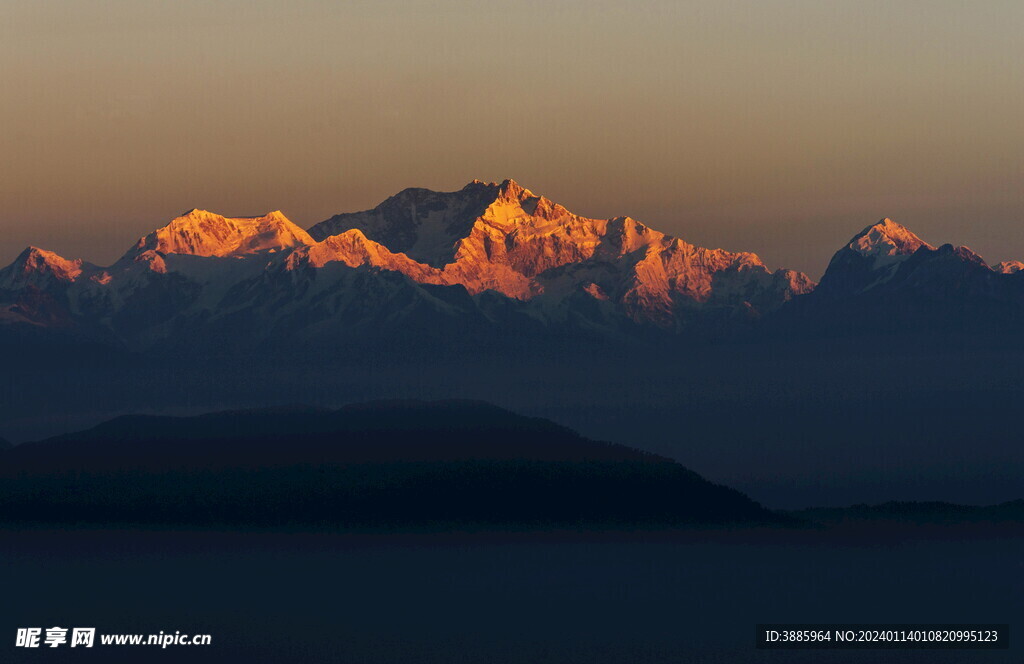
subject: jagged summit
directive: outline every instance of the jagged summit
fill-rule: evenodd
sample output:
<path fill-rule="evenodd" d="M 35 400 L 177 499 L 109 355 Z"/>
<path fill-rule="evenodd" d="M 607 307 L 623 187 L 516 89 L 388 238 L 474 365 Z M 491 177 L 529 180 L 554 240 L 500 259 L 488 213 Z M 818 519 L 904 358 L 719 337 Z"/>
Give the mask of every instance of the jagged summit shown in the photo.
<path fill-rule="evenodd" d="M 560 251 L 573 245 L 579 254 L 576 258 L 592 256 L 595 251 L 604 256 L 611 252 L 617 256 L 665 241 L 681 242 L 626 216 L 609 219 L 595 219 L 579 216 L 543 195 L 538 195 L 509 178 L 499 183 L 474 179 L 456 192 L 438 192 L 421 188 L 408 188 L 387 199 L 374 209 L 361 212 L 340 214 L 310 228 L 310 235 L 318 241 L 351 229 L 361 229 L 368 238 L 416 260 L 440 269 L 476 253 L 492 262 L 501 257 L 501 242 L 507 245 L 505 253 L 514 263 L 517 258 L 509 253 L 516 245 L 544 237 L 558 241 Z M 553 265 L 543 264 L 539 266 L 523 266 L 523 271 L 536 273 Z"/>
<path fill-rule="evenodd" d="M 1024 262 L 1016 260 L 1012 260 L 1008 261 L 1003 261 L 993 266 L 992 267 L 993 271 L 1004 274 L 1014 274 L 1024 270 Z"/>
<path fill-rule="evenodd" d="M 240 215 L 230 218 L 239 220 L 254 219 L 260 219 L 266 217 L 273 217 L 286 218 L 281 210 L 274 210 L 264 214 L 250 215 Z M 204 217 L 206 216 L 221 217 L 223 216 L 208 210 L 197 208 L 191 208 L 183 213 L 177 218 L 186 217 L 191 215 Z"/>
<path fill-rule="evenodd" d="M 498 183 L 473 180 L 457 191 L 439 192 L 423 188 L 408 188 L 387 199 L 375 208 L 361 212 L 339 214 L 309 229 L 309 234 L 318 241 L 354 228 L 360 229 L 372 240 L 386 246 L 393 251 L 403 253 L 417 261 L 439 269 L 456 260 L 457 243 L 469 235 L 478 221 L 490 212 L 489 219 L 507 221 L 517 218 L 526 218 L 538 210 L 543 215 L 549 206 L 539 204 L 542 199 L 510 178 Z"/>
<path fill-rule="evenodd" d="M 147 251 L 155 251 L 165 254 L 187 254 L 201 256 L 234 257 L 257 253 L 269 253 L 314 243 L 308 233 L 293 223 L 281 211 L 274 211 L 261 216 L 245 217 L 227 217 L 201 209 L 192 209 L 161 228 L 140 239 L 124 257 L 133 260 Z"/>
<path fill-rule="evenodd" d="M 497 190 L 500 193 L 512 196 L 517 196 L 532 197 L 534 194 L 511 178 L 507 178 L 500 182 L 486 181 L 478 179 L 474 179 L 465 185 L 462 190 L 473 188 L 484 188 Z"/>
<path fill-rule="evenodd" d="M 888 257 L 904 256 L 912 254 L 923 246 L 931 250 L 936 248 L 928 244 L 904 226 L 888 218 L 885 218 L 868 227 L 852 238 L 847 247 L 863 256 L 876 258 L 876 263 Z"/>
<path fill-rule="evenodd" d="M 368 240 L 393 252 L 386 261 L 406 273 L 412 268 L 424 282 L 463 286 L 472 293 L 492 290 L 523 301 L 543 295 L 559 298 L 579 293 L 598 293 L 626 309 L 633 319 L 671 326 L 680 302 L 703 303 L 714 302 L 713 291 L 727 292 L 759 311 L 768 310 L 813 287 L 806 275 L 770 273 L 757 255 L 699 248 L 655 230 L 629 217 L 598 219 L 583 217 L 508 178 L 500 183 L 474 180 L 456 192 L 436 192 L 425 189 L 406 189 L 369 211 L 338 215 L 309 229 L 312 237 L 321 241 L 359 228 Z M 346 251 L 339 259 L 349 264 L 353 254 Z"/>
<path fill-rule="evenodd" d="M 64 294 L 86 279 L 82 276 L 86 271 L 93 272 L 95 267 L 81 260 L 68 260 L 53 252 L 30 245 L 11 264 L 0 270 L 0 323 L 24 323 L 55 328 L 73 325 L 73 318 L 67 308 Z"/>
<path fill-rule="evenodd" d="M 9 283 L 15 281 L 30 281 L 41 278 L 50 278 L 65 282 L 73 282 L 82 274 L 84 262 L 80 259 L 69 260 L 53 252 L 33 246 L 29 246 L 18 256 L 12 264 L 0 271 L 0 283 Z"/>
<path fill-rule="evenodd" d="M 363 232 L 357 229 L 353 229 L 329 237 L 319 242 L 298 248 L 289 254 L 285 262 L 287 270 L 292 271 L 305 267 L 320 268 L 330 263 L 343 263 L 350 267 L 359 267 L 364 265 L 404 274 L 418 283 L 445 284 L 441 271 L 419 263 L 411 259 L 404 254 L 391 252 L 388 248 L 367 238 Z"/>
<path fill-rule="evenodd" d="M 511 179 L 506 179 L 496 185 L 501 196 L 507 200 L 521 201 L 528 198 L 537 198 L 534 193 L 519 184 Z M 489 186 L 495 186 L 492 182 Z"/>
<path fill-rule="evenodd" d="M 885 218 L 867 227 L 855 236 L 833 256 L 817 290 L 820 295 L 836 296 L 862 292 L 879 286 L 891 280 L 901 265 L 922 248 L 931 251 L 937 250 L 905 227 L 889 218 Z"/>
<path fill-rule="evenodd" d="M 952 255 L 964 262 L 970 263 L 990 269 L 983 257 L 979 254 L 966 246 L 957 246 L 947 243 L 940 246 L 936 251 L 942 255 Z"/>

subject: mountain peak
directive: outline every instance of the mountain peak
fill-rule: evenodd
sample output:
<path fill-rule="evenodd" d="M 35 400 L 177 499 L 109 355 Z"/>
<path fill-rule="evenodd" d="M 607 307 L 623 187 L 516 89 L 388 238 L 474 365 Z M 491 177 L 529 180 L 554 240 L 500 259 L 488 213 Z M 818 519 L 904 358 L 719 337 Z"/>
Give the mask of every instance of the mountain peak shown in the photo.
<path fill-rule="evenodd" d="M 310 228 L 309 232 L 313 239 L 319 241 L 354 228 L 362 230 L 368 238 L 419 262 L 440 268 L 454 261 L 458 243 L 471 234 L 477 221 L 488 215 L 505 220 L 530 216 L 540 198 L 510 179 L 497 183 L 475 179 L 458 191 L 442 192 L 421 188 L 408 188 L 388 198 L 371 210 L 339 214 Z"/>
<path fill-rule="evenodd" d="M 147 251 L 155 251 L 165 254 L 185 254 L 212 257 L 234 257 L 258 253 L 270 253 L 303 245 L 313 244 L 313 239 L 278 210 L 259 216 L 229 218 L 203 209 L 191 209 L 161 228 L 140 239 L 125 257 L 134 259 Z"/>
<path fill-rule="evenodd" d="M 487 192 L 496 192 L 497 195 L 495 200 L 499 201 L 516 202 L 521 202 L 531 198 L 538 198 L 533 192 L 521 185 L 511 178 L 507 178 L 500 182 L 487 181 L 475 179 L 466 184 L 461 191 L 466 192 L 478 191 Z"/>
<path fill-rule="evenodd" d="M 988 266 L 983 257 L 966 246 L 955 246 L 948 243 L 940 246 L 938 250 L 940 254 L 947 255 L 951 255 L 955 256 L 962 261 L 972 263 L 986 267 Z"/>
<path fill-rule="evenodd" d="M 17 291 L 27 287 L 48 291 L 52 287 L 63 288 L 77 281 L 84 270 L 90 266 L 80 259 L 72 260 L 65 259 L 54 252 L 42 249 L 35 246 L 30 246 L 21 252 L 14 262 L 0 270 L 0 291 L 9 289 Z"/>
<path fill-rule="evenodd" d="M 475 178 L 468 183 L 462 188 L 464 189 L 473 187 L 484 186 L 494 188 L 505 189 L 511 187 L 517 187 L 521 189 L 525 189 L 521 185 L 511 178 L 507 178 L 499 182 L 483 180 Z"/>
<path fill-rule="evenodd" d="M 527 198 L 534 198 L 535 196 L 531 191 L 523 187 L 511 179 L 506 179 L 497 185 L 499 193 L 502 197 L 507 199 L 521 201 Z"/>
<path fill-rule="evenodd" d="M 47 272 L 64 281 L 73 281 L 81 274 L 83 262 L 81 259 L 70 260 L 62 257 L 54 252 L 42 249 L 35 246 L 29 246 L 18 256 L 13 266 L 24 274 Z"/>
<path fill-rule="evenodd" d="M 862 256 L 875 259 L 876 265 L 886 262 L 899 257 L 912 254 L 923 246 L 930 250 L 935 250 L 933 246 L 924 241 L 904 226 L 888 218 L 885 218 L 868 227 L 852 238 L 846 247 Z"/>
<path fill-rule="evenodd" d="M 1019 272 L 1024 271 L 1024 262 L 1013 260 L 1008 261 L 1003 261 L 997 264 L 992 267 L 993 271 L 1004 274 L 1013 274 Z"/>
<path fill-rule="evenodd" d="M 970 287 L 977 288 L 979 294 L 991 293 L 996 287 L 985 281 L 993 272 L 1011 272 L 1013 265 L 1000 265 L 990 268 L 981 256 L 967 247 L 945 244 L 935 248 L 901 225 L 887 218 L 866 228 L 833 256 L 817 290 L 819 294 L 831 297 L 857 295 L 873 290 L 894 289 L 890 291 L 921 289 L 933 296 Z M 976 275 L 967 279 L 964 274 Z"/>
<path fill-rule="evenodd" d="M 192 208 L 172 220 L 168 225 L 171 225 L 182 220 L 193 219 L 209 219 L 221 222 L 240 222 L 249 221 L 256 222 L 261 220 L 284 221 L 291 223 L 287 218 L 280 210 L 276 210 L 260 215 L 229 217 L 210 211 L 198 208 Z"/>

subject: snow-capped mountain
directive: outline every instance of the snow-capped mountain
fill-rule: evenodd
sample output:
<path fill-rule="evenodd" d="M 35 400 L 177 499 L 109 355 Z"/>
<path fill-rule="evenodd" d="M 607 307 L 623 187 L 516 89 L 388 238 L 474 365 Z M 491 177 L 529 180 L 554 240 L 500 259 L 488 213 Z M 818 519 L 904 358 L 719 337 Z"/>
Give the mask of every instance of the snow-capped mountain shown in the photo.
<path fill-rule="evenodd" d="M 585 294 L 602 301 L 614 301 L 631 320 L 672 327 L 679 311 L 704 305 L 734 307 L 762 313 L 778 307 L 787 300 L 814 287 L 808 276 L 789 270 L 769 271 L 756 255 L 700 248 L 652 229 L 628 217 L 600 220 L 577 216 L 561 206 L 508 180 L 499 184 L 474 181 L 458 192 L 441 193 L 420 189 L 407 189 L 370 211 L 336 216 L 310 229 L 310 236 L 322 240 L 359 229 L 367 241 L 403 254 L 419 264 L 414 267 L 405 263 L 395 268 L 424 283 L 461 285 L 474 294 L 489 290 L 520 300 L 542 299 L 561 301 L 573 294 Z M 393 255 L 386 260 L 396 266 Z"/>
<path fill-rule="evenodd" d="M 835 254 L 816 288 L 779 312 L 763 330 L 767 337 L 778 338 L 857 337 L 883 335 L 904 337 L 917 344 L 938 343 L 938 338 L 961 339 L 1001 338 L 998 343 L 1016 343 L 1017 332 L 1024 319 L 1024 272 L 1016 271 L 1014 261 L 990 268 L 981 256 L 967 247 L 946 244 L 934 246 L 891 219 L 884 219 L 858 233 Z"/>
<path fill-rule="evenodd" d="M 279 210 L 257 217 L 229 218 L 203 210 L 193 209 L 143 238 L 124 257 L 134 258 L 147 251 L 155 251 L 161 254 L 184 254 L 200 256 L 237 257 L 261 253 L 272 253 L 314 243 L 308 233 L 290 221 Z"/>
<path fill-rule="evenodd" d="M 13 263 L 0 271 L 0 288 L 9 288 L 23 286 L 32 286 L 38 288 L 47 288 L 59 283 L 69 283 L 74 281 L 82 274 L 84 262 L 80 260 L 68 260 L 53 252 L 40 249 L 36 247 L 28 247 L 17 257 Z"/>
<path fill-rule="evenodd" d="M 0 271 L 0 322 L 25 322 L 41 325 L 68 325 L 73 323 L 68 308 L 67 291 L 85 272 L 91 272 L 95 267 L 80 260 L 67 260 L 56 253 L 29 246 L 12 263 Z"/>
<path fill-rule="evenodd" d="M 1024 262 L 1013 260 L 1011 261 L 1004 261 L 992 266 L 993 271 L 1004 274 L 1011 274 L 1019 272 L 1024 268 Z"/>
<path fill-rule="evenodd" d="M 992 268 L 966 247 L 933 246 L 888 218 L 864 229 L 835 254 L 818 288 L 807 275 L 790 270 L 769 270 L 756 254 L 698 247 L 655 230 L 631 218 L 593 219 L 580 216 L 510 180 L 499 183 L 472 182 L 454 193 L 409 188 L 368 211 L 338 215 L 304 231 L 278 211 L 255 217 L 229 217 L 194 209 L 140 239 L 113 266 L 101 267 L 31 247 L 0 272 L 0 322 L 75 331 L 140 349 L 185 342 L 191 347 L 241 347 L 272 342 L 332 342 L 401 329 L 439 337 L 489 329 L 520 337 L 538 332 L 619 337 L 639 331 L 700 331 L 745 328 L 799 298 L 803 314 L 829 303 L 899 297 L 937 300 L 968 297 L 987 302 L 1024 304 L 1023 263 L 1009 261 Z"/>
<path fill-rule="evenodd" d="M 384 325 L 437 325 L 440 318 L 455 324 L 554 326 L 572 325 L 617 332 L 636 324 L 673 330 L 693 326 L 705 315 L 757 317 L 814 288 L 808 276 L 789 270 L 770 271 L 756 255 L 697 247 L 652 229 L 628 217 L 601 220 L 582 217 L 510 180 L 499 183 L 472 182 L 454 193 L 407 189 L 369 211 L 335 216 L 305 232 L 277 211 L 259 217 L 229 217 L 194 209 L 142 238 L 110 267 L 99 267 L 32 248 L 0 273 L 0 307 L 5 321 L 72 327 L 110 335 L 137 349 L 185 334 L 196 344 L 207 335 L 242 331 L 250 341 L 285 334 L 296 338 L 342 336 Z"/>
<path fill-rule="evenodd" d="M 921 247 L 932 252 L 935 248 L 901 225 L 886 218 L 862 230 L 833 256 L 818 288 L 819 293 L 849 294 L 862 292 L 879 286 L 891 280 L 902 264 Z"/>
<path fill-rule="evenodd" d="M 1022 266 L 1018 261 L 1005 262 L 990 268 L 982 257 L 967 247 L 948 244 L 936 247 L 926 242 L 906 228 L 889 219 L 884 219 L 859 233 L 833 257 L 816 291 L 816 297 L 840 299 L 858 296 L 930 298 L 947 300 L 958 297 L 1015 302 L 1022 302 L 1021 281 L 1013 276 Z"/>

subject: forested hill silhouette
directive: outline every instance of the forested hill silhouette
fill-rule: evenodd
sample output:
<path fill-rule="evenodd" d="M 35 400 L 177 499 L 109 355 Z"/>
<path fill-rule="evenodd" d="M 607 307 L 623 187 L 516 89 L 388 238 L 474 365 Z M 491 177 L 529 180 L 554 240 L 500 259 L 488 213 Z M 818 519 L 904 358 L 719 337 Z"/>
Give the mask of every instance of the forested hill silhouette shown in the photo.
<path fill-rule="evenodd" d="M 262 526 L 275 527 L 306 526 L 366 529 L 491 527 L 645 527 L 780 521 L 777 517 L 737 491 L 711 483 L 673 461 L 619 445 L 591 441 L 546 420 L 526 418 L 488 404 L 467 401 L 405 402 L 387 401 L 326 410 L 304 408 L 226 412 L 187 418 L 140 416 L 120 417 L 86 431 L 17 446 L 0 454 L 0 503 L 8 521 Z"/>

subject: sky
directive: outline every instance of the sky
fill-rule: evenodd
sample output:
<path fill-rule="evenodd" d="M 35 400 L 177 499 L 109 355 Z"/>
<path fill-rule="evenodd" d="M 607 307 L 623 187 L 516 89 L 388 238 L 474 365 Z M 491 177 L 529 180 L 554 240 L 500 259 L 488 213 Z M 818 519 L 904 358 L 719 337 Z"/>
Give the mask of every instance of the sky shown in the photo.
<path fill-rule="evenodd" d="M 3 0 L 0 17 L 0 264 L 7 264 L 28 244 L 107 265 L 139 237 L 192 207 L 239 217 L 279 209 L 304 228 L 340 212 L 367 209 L 409 185 L 455 191 L 471 180 L 513 179 L 583 215 L 602 218 L 625 214 L 698 245 L 756 252 L 772 267 L 789 267 L 820 276 L 833 252 L 864 227 L 885 216 L 901 222 L 933 244 L 966 244 L 994 263 L 1024 255 L 1024 2 L 931 0 L 581 1 L 277 1 Z"/>

